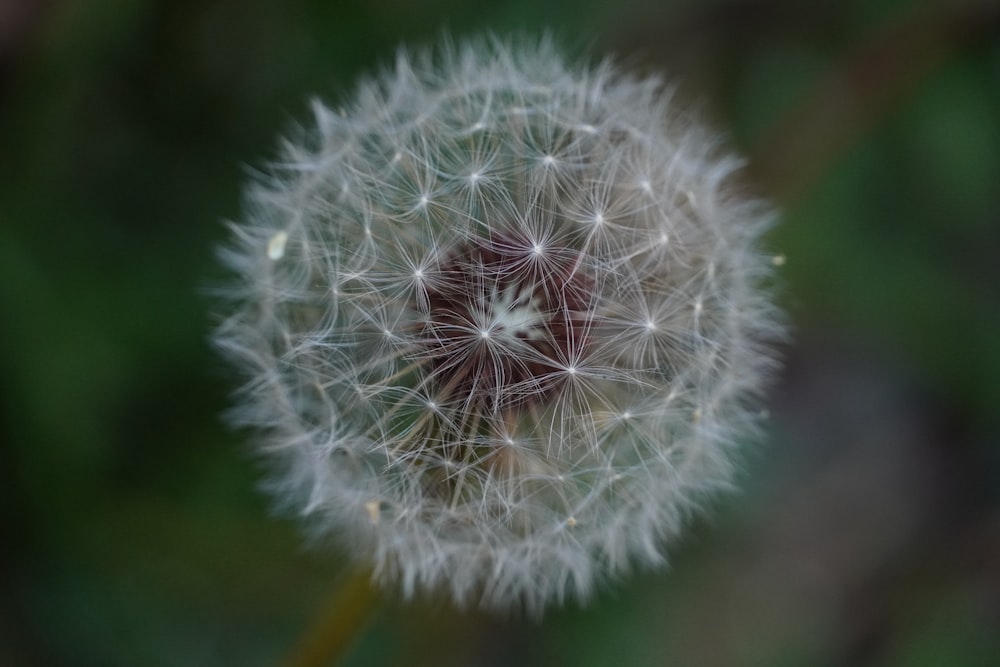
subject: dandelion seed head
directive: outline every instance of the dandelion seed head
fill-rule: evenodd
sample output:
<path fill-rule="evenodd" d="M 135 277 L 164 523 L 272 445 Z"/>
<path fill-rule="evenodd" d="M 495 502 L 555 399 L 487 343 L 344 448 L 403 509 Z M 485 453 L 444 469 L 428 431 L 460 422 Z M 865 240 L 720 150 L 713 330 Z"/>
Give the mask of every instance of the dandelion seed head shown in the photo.
<path fill-rule="evenodd" d="M 378 582 L 409 595 L 444 591 L 458 604 L 539 614 L 550 604 L 591 597 L 597 585 L 639 566 L 658 565 L 687 515 L 731 479 L 738 444 L 755 433 L 760 417 L 759 395 L 776 362 L 773 347 L 784 331 L 766 285 L 782 259 L 758 248 L 772 217 L 766 204 L 744 198 L 733 184 L 738 165 L 657 80 L 632 77 L 608 62 L 588 67 L 568 62 L 550 42 L 488 39 L 403 55 L 383 74 L 363 81 L 339 113 L 315 102 L 315 132 L 276 162 L 273 178 L 249 187 L 247 213 L 225 255 L 238 279 L 214 342 L 247 377 L 233 419 L 260 432 L 260 450 L 273 469 L 266 484 L 280 505 L 303 516 L 317 536 L 336 538 L 355 558 L 371 564 Z"/>

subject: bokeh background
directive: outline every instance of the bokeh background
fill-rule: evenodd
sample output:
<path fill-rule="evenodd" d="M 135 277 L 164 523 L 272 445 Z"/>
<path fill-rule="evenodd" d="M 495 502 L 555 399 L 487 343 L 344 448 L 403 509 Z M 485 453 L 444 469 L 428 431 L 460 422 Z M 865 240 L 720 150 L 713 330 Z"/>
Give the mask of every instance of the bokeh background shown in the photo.
<path fill-rule="evenodd" d="M 772 197 L 784 215 L 769 244 L 786 257 L 781 298 L 796 327 L 773 398 L 769 438 L 746 451 L 740 492 L 722 499 L 673 550 L 670 571 L 640 574 L 602 593 L 587 607 L 553 611 L 542 624 L 454 612 L 440 603 L 388 601 L 346 660 L 349 665 L 816 665 L 987 666 L 1000 664 L 1000 17 L 997 2 L 876 0 L 586 0 L 463 2 L 456 0 L 0 0 L 0 666 L 277 665 L 337 585 L 344 567 L 335 553 L 306 548 L 295 523 L 272 517 L 242 436 L 219 420 L 234 379 L 207 347 L 211 286 L 224 280 L 212 252 L 227 237 L 221 220 L 240 217 L 241 184 L 276 151 L 278 133 L 306 119 L 309 94 L 335 102 L 363 72 L 389 62 L 398 43 L 432 43 L 445 27 L 453 34 L 551 28 L 572 53 L 614 53 L 634 69 L 667 71 L 736 149 L 752 157 L 747 186 Z"/>

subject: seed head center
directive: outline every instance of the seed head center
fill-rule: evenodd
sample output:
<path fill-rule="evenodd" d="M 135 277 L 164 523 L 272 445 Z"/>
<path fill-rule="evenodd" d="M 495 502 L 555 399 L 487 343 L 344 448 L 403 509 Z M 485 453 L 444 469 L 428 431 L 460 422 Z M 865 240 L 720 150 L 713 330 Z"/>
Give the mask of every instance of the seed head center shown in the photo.
<path fill-rule="evenodd" d="M 506 337 L 521 337 L 529 339 L 539 339 L 543 333 L 544 315 L 540 308 L 540 300 L 535 294 L 535 285 L 510 285 L 501 291 L 496 285 L 490 297 L 491 329 Z"/>
<path fill-rule="evenodd" d="M 495 235 L 487 239 L 477 239 L 460 244 L 446 255 L 427 291 L 426 307 L 419 356 L 425 360 L 433 384 L 449 398 L 460 397 L 466 405 L 502 409 L 535 403 L 551 395 L 558 387 L 568 362 L 580 358 L 588 344 L 588 305 L 593 301 L 593 279 L 581 268 L 580 253 L 568 248 L 551 248 L 541 257 L 535 251 L 535 244 L 509 235 Z"/>

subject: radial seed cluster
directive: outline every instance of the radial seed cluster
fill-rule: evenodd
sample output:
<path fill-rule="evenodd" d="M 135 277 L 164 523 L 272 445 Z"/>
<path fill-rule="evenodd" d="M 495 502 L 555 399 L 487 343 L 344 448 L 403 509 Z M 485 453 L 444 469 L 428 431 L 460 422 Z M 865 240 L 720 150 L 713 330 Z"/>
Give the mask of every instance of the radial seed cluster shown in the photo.
<path fill-rule="evenodd" d="M 261 449 L 273 470 L 268 484 L 281 504 L 305 515 L 318 535 L 336 537 L 355 557 L 372 565 L 376 580 L 407 595 L 444 590 L 459 604 L 537 612 L 568 597 L 585 599 L 599 581 L 663 559 L 662 548 L 694 506 L 730 481 L 735 448 L 756 429 L 758 392 L 775 361 L 771 346 L 782 332 L 766 289 L 772 262 L 756 245 L 770 218 L 766 207 L 737 193 L 732 180 L 740 162 L 720 151 L 713 137 L 675 105 L 659 80 L 629 77 L 612 65 L 572 66 L 544 39 L 529 44 L 485 40 L 397 57 L 394 67 L 360 84 L 353 98 L 335 110 L 316 102 L 314 125 L 285 146 L 271 177 L 251 187 L 245 222 L 232 225 L 235 241 L 223 255 L 239 277 L 215 341 L 247 376 L 234 419 L 261 432 Z"/>

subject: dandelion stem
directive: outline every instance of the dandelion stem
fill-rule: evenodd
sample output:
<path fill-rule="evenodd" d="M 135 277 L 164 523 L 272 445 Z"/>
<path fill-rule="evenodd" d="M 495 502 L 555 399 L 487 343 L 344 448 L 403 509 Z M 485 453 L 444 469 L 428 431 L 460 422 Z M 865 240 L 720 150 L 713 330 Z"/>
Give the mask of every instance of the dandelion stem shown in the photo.
<path fill-rule="evenodd" d="M 302 636 L 284 663 L 285 667 L 324 667 L 333 664 L 344 657 L 373 615 L 379 596 L 370 581 L 371 573 L 366 568 L 352 572 L 336 587 L 326 606 L 320 609 L 313 623 Z"/>

